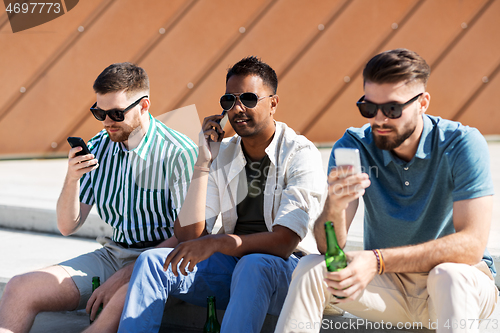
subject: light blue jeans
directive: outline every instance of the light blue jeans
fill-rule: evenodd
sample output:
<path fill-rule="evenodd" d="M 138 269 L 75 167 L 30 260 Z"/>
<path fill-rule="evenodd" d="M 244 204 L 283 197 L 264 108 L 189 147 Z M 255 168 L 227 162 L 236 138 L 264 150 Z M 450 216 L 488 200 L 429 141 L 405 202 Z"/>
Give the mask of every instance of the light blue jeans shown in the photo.
<path fill-rule="evenodd" d="M 206 307 L 207 296 L 216 296 L 216 306 L 220 309 L 226 309 L 222 323 L 221 332 L 260 332 L 267 313 L 279 315 L 287 293 L 293 271 L 298 263 L 298 258 L 293 255 L 286 260 L 272 255 L 262 254 L 250 254 L 240 258 L 217 253 L 196 265 L 195 269 L 186 276 L 180 274 L 176 278 L 170 267 L 166 272 L 162 271 L 165 259 L 172 249 L 155 249 L 143 252 L 136 262 L 130 282 L 127 296 L 118 332 L 129 332 L 133 333 L 150 332 L 158 332 L 161 324 L 165 304 L 170 294 L 189 303 Z"/>

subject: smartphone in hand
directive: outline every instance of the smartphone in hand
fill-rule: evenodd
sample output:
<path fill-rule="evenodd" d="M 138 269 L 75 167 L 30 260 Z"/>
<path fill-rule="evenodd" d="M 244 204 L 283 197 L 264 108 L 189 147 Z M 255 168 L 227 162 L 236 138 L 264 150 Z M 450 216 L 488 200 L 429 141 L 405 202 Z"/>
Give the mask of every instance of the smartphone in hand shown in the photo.
<path fill-rule="evenodd" d="M 228 115 L 226 110 L 222 110 L 224 111 L 220 114 L 224 117 L 222 118 L 214 121 L 217 123 L 221 126 L 221 127 L 223 131 L 228 119 Z M 219 133 L 219 136 L 223 134 L 221 133 Z M 214 126 L 213 128 L 215 129 Z M 216 131 L 218 132 L 217 129 Z"/>
<path fill-rule="evenodd" d="M 71 147 L 74 148 L 78 146 L 83 148 L 82 149 L 82 150 L 76 153 L 76 156 L 80 156 L 84 155 L 91 154 L 91 153 L 83 139 L 79 137 L 68 137 L 67 140 Z"/>
<path fill-rule="evenodd" d="M 338 148 L 334 150 L 335 161 L 337 166 L 345 166 L 349 165 L 352 166 L 355 174 L 358 174 L 362 172 L 359 151 L 358 149 L 348 148 Z"/>

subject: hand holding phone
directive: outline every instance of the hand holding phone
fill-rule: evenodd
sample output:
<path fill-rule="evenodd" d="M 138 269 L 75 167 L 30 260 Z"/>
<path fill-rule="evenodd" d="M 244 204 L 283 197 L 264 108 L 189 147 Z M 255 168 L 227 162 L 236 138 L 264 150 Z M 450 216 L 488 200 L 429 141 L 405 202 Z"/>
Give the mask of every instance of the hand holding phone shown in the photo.
<path fill-rule="evenodd" d="M 222 118 L 214 121 L 220 125 L 222 130 L 224 130 L 224 128 L 227 122 L 228 118 L 227 112 L 226 110 L 222 110 L 224 111 L 220 115 L 224 117 Z M 215 129 L 217 133 L 218 132 L 217 129 L 214 128 L 214 131 Z M 220 136 L 223 133 L 219 133 Z"/>
<path fill-rule="evenodd" d="M 81 178 L 83 174 L 95 170 L 98 166 L 97 160 L 93 158 L 91 159 L 81 160 L 81 158 L 75 160 L 75 158 L 79 156 L 90 155 L 92 154 L 88 148 L 85 142 L 79 137 L 68 137 L 67 140 L 72 148 L 79 147 L 83 149 L 76 153 L 74 157 L 69 159 L 67 179 L 77 180 Z M 94 162 L 92 161 L 97 161 L 93 164 L 88 164 Z"/>
<path fill-rule="evenodd" d="M 338 148 L 334 150 L 335 161 L 337 166 L 352 166 L 353 168 L 354 174 L 358 174 L 362 171 L 360 159 L 359 150 L 351 148 Z"/>
<path fill-rule="evenodd" d="M 68 137 L 67 140 L 71 147 L 74 148 L 80 146 L 78 147 L 82 147 L 82 150 L 76 153 L 75 156 L 79 156 L 91 154 L 91 153 L 83 139 L 79 137 Z"/>

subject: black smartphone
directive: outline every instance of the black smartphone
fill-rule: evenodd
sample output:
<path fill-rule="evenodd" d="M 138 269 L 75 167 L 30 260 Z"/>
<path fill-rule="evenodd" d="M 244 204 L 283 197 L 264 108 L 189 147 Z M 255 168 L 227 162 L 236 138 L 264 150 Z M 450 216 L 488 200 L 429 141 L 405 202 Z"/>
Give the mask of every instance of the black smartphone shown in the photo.
<path fill-rule="evenodd" d="M 224 111 L 220 114 L 224 117 L 218 120 L 215 121 L 220 124 L 222 129 L 224 129 L 224 127 L 228 119 L 227 112 L 226 110 L 222 110 Z"/>
<path fill-rule="evenodd" d="M 222 130 L 224 129 L 226 122 L 227 124 L 228 117 L 227 112 L 226 110 L 222 110 L 224 111 L 220 114 L 224 117 L 222 118 L 214 121 L 217 123 L 221 126 Z M 215 127 L 211 127 L 214 129 L 215 129 Z"/>
<path fill-rule="evenodd" d="M 217 121 L 221 127 L 223 131 L 224 129 L 224 128 L 228 120 L 228 112 L 226 110 L 222 110 L 224 111 L 220 114 L 224 117 L 222 118 L 221 119 Z"/>
<path fill-rule="evenodd" d="M 82 150 L 77 153 L 76 152 L 76 156 L 80 156 L 84 155 L 91 154 L 91 153 L 83 139 L 79 137 L 68 137 L 67 140 L 71 147 L 73 148 L 78 146 L 82 147 Z"/>

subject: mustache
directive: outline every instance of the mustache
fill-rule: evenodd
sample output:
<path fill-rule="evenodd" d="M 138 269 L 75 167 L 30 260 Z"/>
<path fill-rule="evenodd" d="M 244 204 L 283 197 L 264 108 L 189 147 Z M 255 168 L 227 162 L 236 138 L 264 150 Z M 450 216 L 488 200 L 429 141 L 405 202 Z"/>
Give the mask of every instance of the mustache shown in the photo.
<path fill-rule="evenodd" d="M 378 130 L 376 129 L 387 130 L 394 130 L 394 126 L 390 126 L 383 124 L 385 125 L 379 125 L 373 124 L 372 126 L 372 130 Z"/>
<path fill-rule="evenodd" d="M 246 116 L 236 116 L 232 118 L 233 121 L 242 120 L 247 120 L 251 119 L 250 117 Z"/>

